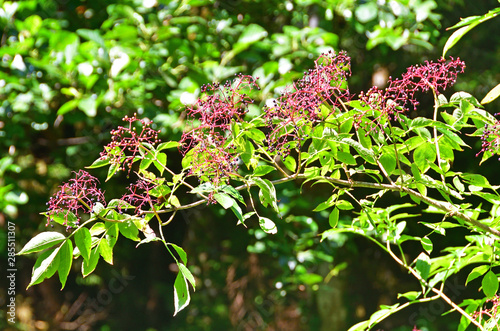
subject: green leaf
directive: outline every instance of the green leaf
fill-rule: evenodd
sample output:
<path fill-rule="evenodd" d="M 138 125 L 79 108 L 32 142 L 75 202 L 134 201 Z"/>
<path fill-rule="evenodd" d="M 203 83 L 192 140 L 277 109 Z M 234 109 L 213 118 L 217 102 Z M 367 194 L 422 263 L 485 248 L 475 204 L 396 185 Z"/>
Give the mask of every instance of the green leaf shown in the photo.
<path fill-rule="evenodd" d="M 126 220 L 126 221 L 118 223 L 118 227 L 121 234 L 125 237 L 134 241 L 140 241 L 140 239 L 138 235 L 139 231 L 136 225 L 130 220 Z"/>
<path fill-rule="evenodd" d="M 159 151 L 166 149 L 175 148 L 181 145 L 180 144 L 180 143 L 176 141 L 168 141 L 170 142 L 165 142 L 161 143 L 157 146 L 156 150 Z"/>
<path fill-rule="evenodd" d="M 483 291 L 488 298 L 490 298 L 494 296 L 497 292 L 499 287 L 499 282 L 496 274 L 492 271 L 491 270 L 486 273 L 484 277 L 483 276 L 482 285 Z"/>
<path fill-rule="evenodd" d="M 97 222 L 92 226 L 90 230 L 90 234 L 93 236 L 97 236 L 103 233 L 106 229 L 105 224 L 101 222 Z"/>
<path fill-rule="evenodd" d="M 98 263 L 99 257 L 100 256 L 99 249 L 99 245 L 98 245 L 92 249 L 89 257 L 88 262 L 84 260 L 82 264 L 82 273 L 83 277 L 85 277 L 92 273 L 95 269 Z"/>
<path fill-rule="evenodd" d="M 393 174 L 392 173 L 396 168 L 396 159 L 394 155 L 394 154 L 385 153 L 380 157 L 379 162 L 380 162 L 387 173 L 389 175 Z"/>
<path fill-rule="evenodd" d="M 430 267 L 430 260 L 428 255 L 424 253 L 420 253 L 416 260 L 416 270 L 425 281 L 429 277 Z"/>
<path fill-rule="evenodd" d="M 237 42 L 237 44 L 247 45 L 255 42 L 267 36 L 267 31 L 262 27 L 256 24 L 251 24 L 247 26 L 246 26 L 239 38 Z"/>
<path fill-rule="evenodd" d="M 204 182 L 206 183 L 203 183 L 191 190 L 190 193 L 196 194 L 199 193 L 212 192 L 216 190 L 217 189 L 213 184 L 209 182 Z"/>
<path fill-rule="evenodd" d="M 364 129 L 360 128 L 359 127 L 356 131 L 356 135 L 357 135 L 359 141 L 363 147 L 367 149 L 371 149 L 372 145 L 370 134 L 369 136 Z"/>
<path fill-rule="evenodd" d="M 160 175 L 162 175 L 166 167 L 167 159 L 167 155 L 164 153 L 158 153 L 154 162 L 154 164 L 159 171 L 160 171 Z"/>
<path fill-rule="evenodd" d="M 254 169 L 253 176 L 261 177 L 275 170 L 275 168 L 271 166 L 267 165 L 261 165 Z"/>
<path fill-rule="evenodd" d="M 238 190 L 237 190 L 233 187 L 229 185 L 224 185 L 220 188 L 226 193 L 227 193 L 240 202 L 244 205 L 246 205 L 242 196 L 239 192 Z"/>
<path fill-rule="evenodd" d="M 363 159 L 367 162 L 371 164 L 376 164 L 375 159 L 375 155 L 372 149 L 371 149 L 364 147 L 364 145 L 359 142 L 349 138 L 342 138 L 340 142 L 345 143 L 354 148 Z M 370 146 L 371 144 L 371 140 L 367 140 L 370 141 Z"/>
<path fill-rule="evenodd" d="M 231 205 L 231 209 L 236 216 L 237 216 L 238 220 L 238 221 L 237 225 L 241 224 L 245 225 L 244 224 L 245 219 L 243 217 L 243 213 L 240 207 L 235 200 L 232 207 Z"/>
<path fill-rule="evenodd" d="M 99 30 L 82 29 L 78 29 L 77 31 L 76 29 L 76 33 L 83 38 L 96 42 L 99 46 L 104 47 L 105 47 L 104 40 L 102 36 L 100 34 Z"/>
<path fill-rule="evenodd" d="M 245 132 L 246 136 L 252 139 L 256 142 L 261 143 L 265 140 L 266 136 L 265 135 L 262 131 L 255 128 L 253 128 Z"/>
<path fill-rule="evenodd" d="M 58 271 L 59 279 L 62 285 L 61 290 L 63 289 L 65 285 L 71 268 L 73 257 L 73 246 L 71 240 L 66 240 L 62 245 L 59 250 L 59 262 Z"/>
<path fill-rule="evenodd" d="M 485 274 L 490 268 L 488 265 L 480 265 L 482 266 L 475 267 L 469 274 L 465 283 L 466 286 L 470 281 L 471 281 Z"/>
<path fill-rule="evenodd" d="M 470 147 L 463 141 L 463 139 L 454 132 L 446 128 L 439 128 L 438 126 L 437 130 L 445 136 L 446 140 L 450 146 L 454 149 L 458 150 L 462 150 L 460 146 Z"/>
<path fill-rule="evenodd" d="M 114 163 L 112 163 L 109 168 L 108 170 L 107 177 L 105 181 L 107 182 L 119 169 L 120 168 L 120 164 Z"/>
<path fill-rule="evenodd" d="M 343 210 L 350 210 L 354 209 L 353 205 L 348 201 L 344 200 L 338 200 L 335 205 L 336 205 L 337 208 Z"/>
<path fill-rule="evenodd" d="M 357 164 L 355 158 L 349 153 L 338 151 L 337 154 L 336 159 L 339 161 L 348 165 L 355 165 Z"/>
<path fill-rule="evenodd" d="M 465 173 L 460 175 L 461 178 L 469 184 L 475 186 L 487 188 L 491 188 L 491 184 L 489 182 L 484 176 L 477 174 L 476 174 Z"/>
<path fill-rule="evenodd" d="M 110 160 L 109 158 L 101 159 L 103 158 L 99 158 L 93 162 L 90 166 L 85 167 L 85 168 L 90 169 L 102 167 L 107 165 L 110 164 Z"/>
<path fill-rule="evenodd" d="M 45 212 L 44 215 L 45 215 L 53 221 L 59 224 L 66 226 L 77 227 L 76 221 L 77 223 L 78 219 L 74 213 L 70 211 L 66 210 L 64 211 L 58 212 L 54 214 L 48 215 Z"/>
<path fill-rule="evenodd" d="M 328 201 L 323 201 L 325 202 L 321 202 L 317 207 L 312 210 L 316 212 L 322 211 L 326 209 L 327 209 L 333 205 L 333 203 L 329 203 Z"/>
<path fill-rule="evenodd" d="M 418 167 L 415 163 L 412 163 L 411 166 L 411 171 L 416 180 L 418 181 L 422 180 L 420 171 Z"/>
<path fill-rule="evenodd" d="M 296 162 L 294 158 L 290 156 L 287 156 L 283 162 L 286 168 L 292 172 L 295 172 L 296 170 Z"/>
<path fill-rule="evenodd" d="M 420 128 L 430 126 L 432 126 L 432 123 L 436 123 L 432 120 L 424 117 L 418 117 L 412 120 L 411 119 L 410 126 L 409 124 L 410 129 Z"/>
<path fill-rule="evenodd" d="M 119 232 L 118 228 L 118 224 L 114 222 L 106 222 L 106 224 L 107 230 L 104 238 L 107 242 L 108 243 L 110 248 L 113 249 L 114 246 L 118 238 Z"/>
<path fill-rule="evenodd" d="M 475 23 L 470 25 L 462 27 L 454 32 L 453 33 L 448 39 L 443 49 L 443 52 L 442 57 L 444 58 L 448 50 L 452 48 L 462 37 L 478 24 L 479 23 Z"/>
<path fill-rule="evenodd" d="M 381 309 L 377 311 L 370 316 L 370 325 L 373 325 L 379 322 L 392 314 L 395 309 L 399 306 L 399 303 L 392 306 L 387 306 L 381 305 Z"/>
<path fill-rule="evenodd" d="M 337 226 L 339 218 L 339 210 L 338 208 L 334 208 L 332 212 L 330 213 L 329 218 L 329 225 L 333 228 L 335 228 Z"/>
<path fill-rule="evenodd" d="M 175 244 L 171 243 L 166 243 L 166 245 L 170 246 L 175 249 L 175 250 L 179 256 L 181 260 L 184 264 L 187 264 L 187 255 L 183 248 Z M 177 260 L 177 259 L 174 255 L 174 259 Z"/>
<path fill-rule="evenodd" d="M 168 200 L 168 204 L 169 203 L 173 206 L 177 208 L 181 206 L 180 202 L 177 196 L 175 195 L 171 195 Z"/>
<path fill-rule="evenodd" d="M 81 110 L 89 117 L 95 117 L 97 114 L 97 108 L 98 104 L 97 100 L 92 96 L 90 96 L 79 100 L 78 107 Z"/>
<path fill-rule="evenodd" d="M 277 228 L 274 222 L 268 218 L 264 217 L 259 217 L 259 224 L 262 230 L 267 233 L 270 234 L 276 234 L 277 232 Z"/>
<path fill-rule="evenodd" d="M 56 232 L 49 231 L 43 232 L 39 234 L 30 240 L 22 249 L 18 254 L 19 255 L 28 254 L 40 251 L 53 246 L 63 241 L 67 238 L 60 233 Z"/>
<path fill-rule="evenodd" d="M 472 16 L 461 20 L 460 22 L 450 28 L 461 28 L 454 32 L 447 41 L 443 50 L 443 57 L 445 57 L 446 52 L 454 46 L 466 33 L 479 24 L 492 18 L 498 15 L 500 11 L 500 7 L 488 11 L 485 15 L 479 16 Z"/>
<path fill-rule="evenodd" d="M 182 263 L 178 263 L 178 266 L 180 271 L 184 277 L 184 278 L 188 280 L 191 285 L 192 285 L 194 290 L 195 290 L 195 280 L 192 274 L 188 268 L 183 264 Z"/>
<path fill-rule="evenodd" d="M 143 244 L 144 244 L 155 241 L 164 241 L 160 238 L 155 236 L 149 236 L 139 242 L 136 246 L 136 248 Z"/>
<path fill-rule="evenodd" d="M 42 253 L 37 259 L 33 268 L 31 280 L 27 288 L 27 289 L 32 286 L 41 283 L 44 279 L 52 277 L 57 270 L 59 263 L 59 258 L 58 254 L 60 247 L 50 249 Z"/>
<path fill-rule="evenodd" d="M 424 250 L 429 254 L 432 252 L 433 248 L 433 244 L 431 240 L 427 237 L 423 237 L 421 240 L 421 243 Z"/>
<path fill-rule="evenodd" d="M 183 272 L 179 272 L 176 277 L 174 284 L 174 316 L 180 311 L 187 307 L 190 301 L 190 296 L 186 279 L 182 273 Z"/>
<path fill-rule="evenodd" d="M 108 264 L 113 265 L 113 252 L 108 241 L 104 239 L 102 239 L 99 244 L 99 253 Z"/>
<path fill-rule="evenodd" d="M 436 154 L 435 147 L 432 143 L 427 142 L 417 147 L 414 153 L 414 161 L 415 163 L 421 171 L 421 173 L 425 173 L 429 168 L 430 167 L 427 163 L 432 163 L 434 162 L 436 158 Z"/>
<path fill-rule="evenodd" d="M 152 157 L 150 153 L 151 152 L 148 152 L 145 157 L 141 160 L 139 167 L 140 171 L 142 172 L 142 171 L 147 169 L 153 161 Z"/>
<path fill-rule="evenodd" d="M 235 201 L 232 197 L 225 193 L 214 193 L 213 196 L 218 203 L 225 209 L 232 207 L 235 202 Z"/>
<path fill-rule="evenodd" d="M 182 167 L 185 169 L 190 168 L 193 161 L 194 153 L 195 149 L 190 149 L 185 155 L 181 162 Z"/>
<path fill-rule="evenodd" d="M 481 104 L 484 104 L 489 103 L 495 100 L 500 94 L 500 83 L 493 88 L 493 89 L 489 91 L 485 97 L 481 100 Z"/>
<path fill-rule="evenodd" d="M 92 240 L 91 238 L 91 234 L 88 228 L 84 227 L 82 227 L 74 233 L 75 243 L 79 250 L 84 260 L 88 262 L 90 255 Z"/>
<path fill-rule="evenodd" d="M 269 180 L 258 177 L 252 177 L 252 179 L 255 183 L 260 189 L 259 194 L 259 198 L 262 204 L 266 207 L 270 204 L 276 212 L 279 212 L 278 205 L 277 207 L 276 191 L 274 186 Z"/>
<path fill-rule="evenodd" d="M 411 301 L 412 301 L 418 298 L 421 294 L 421 292 L 415 291 L 411 291 L 404 293 L 400 294 L 399 293 L 397 297 L 398 299 L 402 297 L 403 297 Z"/>
<path fill-rule="evenodd" d="M 59 115 L 63 115 L 74 109 L 78 106 L 79 102 L 79 100 L 77 99 L 72 99 L 63 104 L 58 110 L 57 114 Z"/>
<path fill-rule="evenodd" d="M 368 329 L 369 329 L 370 323 L 370 321 L 363 321 L 354 325 L 347 330 L 350 331 L 364 331 Z"/>
<path fill-rule="evenodd" d="M 456 175 L 453 179 L 453 183 L 457 190 L 461 193 L 463 193 L 465 190 L 465 186 L 461 183 L 459 178 Z"/>
<path fill-rule="evenodd" d="M 299 281 L 304 284 L 308 285 L 312 285 L 317 284 L 323 281 L 324 279 L 324 277 L 314 273 L 305 273 L 297 276 L 298 281 Z"/>

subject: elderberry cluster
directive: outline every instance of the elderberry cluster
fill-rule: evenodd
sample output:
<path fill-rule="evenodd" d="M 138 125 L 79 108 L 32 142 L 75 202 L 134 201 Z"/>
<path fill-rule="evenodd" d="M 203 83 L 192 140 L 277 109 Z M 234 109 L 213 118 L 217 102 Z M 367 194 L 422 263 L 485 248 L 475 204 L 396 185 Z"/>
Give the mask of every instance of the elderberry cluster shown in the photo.
<path fill-rule="evenodd" d="M 381 119 L 394 120 L 400 119 L 398 115 L 409 111 L 409 105 L 413 106 L 414 111 L 419 103 L 414 95 L 418 92 L 425 92 L 431 89 L 437 94 L 454 84 L 459 73 L 463 73 L 465 68 L 465 63 L 458 58 L 456 59 L 451 58 L 448 62 L 442 58 L 436 62 L 426 61 L 424 65 L 417 65 L 409 67 L 400 79 L 395 79 L 389 78 L 389 86 L 383 90 L 373 87 L 365 93 L 362 92 L 359 97 L 362 106 L 367 106 L 365 110 L 360 110 L 355 116 L 355 127 L 366 126 L 368 130 L 373 130 L 380 126 Z M 374 118 L 372 121 L 366 121 L 367 116 Z"/>
<path fill-rule="evenodd" d="M 205 176 L 217 186 L 221 179 L 226 178 L 228 174 L 236 171 L 238 164 L 238 156 L 235 152 L 234 146 L 228 143 L 228 139 L 231 135 L 231 122 L 242 122 L 245 115 L 248 111 L 248 107 L 253 101 L 248 94 L 252 89 L 259 89 L 254 77 L 246 75 L 238 75 L 235 79 L 222 85 L 217 83 L 202 86 L 202 95 L 194 106 L 187 109 L 190 125 L 192 129 L 184 133 L 181 140 L 181 151 L 185 156 L 188 151 L 192 152 L 191 173 L 201 177 Z"/>
<path fill-rule="evenodd" d="M 153 205 L 158 203 L 158 199 L 150 194 L 152 189 L 153 190 L 157 185 L 149 181 L 143 179 L 139 179 L 136 183 L 130 184 L 128 188 L 127 187 L 128 192 L 121 197 L 121 200 L 125 202 L 130 205 L 135 207 L 135 214 L 140 210 L 148 209 L 152 207 Z"/>
<path fill-rule="evenodd" d="M 489 152 L 493 154 L 498 153 L 500 149 L 500 121 L 498 121 L 493 125 L 485 124 L 484 129 L 481 135 L 481 142 L 482 140 L 481 150 L 475 155 L 478 156 L 482 153 Z"/>
<path fill-rule="evenodd" d="M 500 305 L 500 295 L 496 295 L 491 298 L 487 299 L 485 302 L 486 307 L 483 308 L 479 311 L 475 311 L 472 316 L 474 319 L 478 319 L 488 321 L 491 319 L 497 319 L 497 317 Z"/>
<path fill-rule="evenodd" d="M 315 62 L 315 67 L 304 73 L 303 77 L 294 84 L 277 99 L 272 101 L 272 105 L 267 105 L 265 109 L 265 116 L 269 129 L 266 140 L 269 151 L 277 151 L 278 155 L 286 156 L 307 134 L 301 129 L 305 124 L 309 124 L 320 120 L 321 112 L 321 104 L 332 112 L 339 108 L 351 97 L 347 84 L 347 79 L 350 75 L 350 59 L 344 51 L 337 54 L 331 51 L 320 56 Z"/>
<path fill-rule="evenodd" d="M 72 212 L 77 218 L 76 225 L 80 221 L 79 212 L 90 213 L 97 202 L 99 202 L 105 205 L 104 193 L 98 188 L 99 180 L 84 170 L 79 170 L 78 173 L 74 172 L 75 178 L 70 179 L 69 181 L 61 185 L 59 191 L 52 196 L 47 203 L 48 209 L 47 215 L 48 217 L 47 226 L 52 222 L 55 215 L 61 216 L 61 213 L 64 217 L 65 221 L 62 225 L 68 225 L 68 218 Z"/>
<path fill-rule="evenodd" d="M 122 120 L 129 124 L 126 126 L 120 126 L 116 129 L 111 131 L 111 142 L 105 146 L 104 151 L 100 153 L 101 159 L 109 159 L 111 164 L 119 165 L 119 170 L 131 169 L 132 163 L 141 155 L 139 151 L 145 143 L 155 146 L 154 145 L 160 142 L 158 135 L 159 132 L 151 128 L 152 121 L 148 121 L 144 119 L 138 119 L 135 114 L 131 117 L 125 116 Z M 134 124 L 136 124 L 138 123 L 140 127 L 138 131 Z"/>

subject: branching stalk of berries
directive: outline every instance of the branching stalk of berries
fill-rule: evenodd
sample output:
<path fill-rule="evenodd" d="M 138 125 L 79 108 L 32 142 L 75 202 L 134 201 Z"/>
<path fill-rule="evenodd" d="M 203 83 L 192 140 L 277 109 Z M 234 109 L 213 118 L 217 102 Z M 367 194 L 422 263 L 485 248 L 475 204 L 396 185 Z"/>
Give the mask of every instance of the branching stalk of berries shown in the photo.
<path fill-rule="evenodd" d="M 250 95 L 259 88 L 257 78 L 241 75 L 223 84 L 216 83 L 204 86 L 199 101 L 186 110 L 187 128 L 179 142 L 161 142 L 152 122 L 133 117 L 124 117 L 125 125 L 112 132 L 112 139 L 100 156 L 89 168 L 108 167 L 107 181 L 119 171 L 138 178 L 121 197 L 107 202 L 96 178 L 82 169 L 51 198 L 46 214 L 49 223 L 55 222 L 67 227 L 67 237 L 56 231 L 35 237 L 20 253 L 27 254 L 51 248 L 50 256 L 42 254 L 37 264 L 72 247 L 72 236 L 84 260 L 82 271 L 85 276 L 94 270 L 100 255 L 107 263 L 112 263 L 112 249 L 119 234 L 140 244 L 161 240 L 180 269 L 175 284 L 175 314 L 189 304 L 189 283 L 194 288 L 194 278 L 187 266 L 187 255 L 181 247 L 168 242 L 162 228 L 170 224 L 178 213 L 205 204 L 218 204 L 235 215 L 239 223 L 249 227 L 247 220 L 258 218 L 261 229 L 270 234 L 277 233 L 278 226 L 260 210 L 269 206 L 280 216 L 276 186 L 288 182 L 319 184 L 326 183 L 334 188 L 331 196 L 313 210 L 319 212 L 334 209 L 335 226 L 323 233 L 323 239 L 336 232 L 351 232 L 363 235 L 383 249 L 400 265 L 413 274 L 422 286 L 422 299 L 413 298 L 366 323 L 368 329 L 392 314 L 411 305 L 441 298 L 482 331 L 484 326 L 479 317 L 469 314 L 443 293 L 444 282 L 452 273 L 444 273 L 432 283 L 429 277 L 439 277 L 437 272 L 422 277 L 423 271 L 407 263 L 401 237 L 406 225 L 405 216 L 390 218 L 391 208 L 407 208 L 409 203 L 382 208 L 376 206 L 388 192 L 398 192 L 402 200 L 407 195 L 417 204 L 421 202 L 443 214 L 445 219 L 452 218 L 461 226 L 495 243 L 500 239 L 500 233 L 494 217 L 481 220 L 481 209 L 454 202 L 475 195 L 493 205 L 500 205 L 500 196 L 486 178 L 477 174 L 454 173 L 443 166 L 465 144 L 457 133 L 462 128 L 450 113 L 446 122 L 437 122 L 438 109 L 445 106 L 460 109 L 464 120 L 479 128 L 475 135 L 482 138 L 483 161 L 499 151 L 497 143 L 500 126 L 492 115 L 487 114 L 473 97 L 462 93 L 454 94 L 446 105 L 442 103 L 442 91 L 454 84 L 458 74 L 464 71 L 465 65 L 460 59 L 441 60 L 411 67 L 398 79 L 390 78 L 387 89 L 373 88 L 356 96 L 348 90 L 347 80 L 350 75 L 350 59 L 344 52 L 321 55 L 303 77 L 264 107 L 262 115 L 247 121 L 248 106 L 254 102 Z M 434 97 L 433 118 L 408 118 L 409 107 L 417 108 L 416 94 L 431 90 Z M 167 165 L 167 153 L 175 153 L 176 148 L 182 155 L 182 170 L 178 175 Z M 59 274 L 63 287 L 74 256 L 61 258 Z M 52 275 L 53 269 L 42 270 L 36 267 L 30 286 Z M 425 261 L 431 261 L 432 243 L 428 237 L 439 229 L 439 222 L 425 239 Z M 361 210 L 360 216 L 350 212 L 340 221 L 337 213 L 354 208 L 349 201 L 355 201 Z M 357 188 L 373 189 L 376 193 L 360 199 L 355 194 Z M 154 218 L 159 222 L 159 238 L 147 224 Z M 200 199 L 187 204 L 184 195 L 195 194 Z M 499 265 L 493 255 L 485 262 L 491 267 Z M 392 252 L 390 242 L 398 247 L 401 258 Z M 441 150 L 440 140 L 448 150 L 448 160 Z M 251 188 L 259 189 L 258 200 L 252 196 Z M 484 293 L 490 299 L 494 283 Z M 406 234 L 412 241 L 424 239 Z M 455 260 L 450 260 L 450 265 L 460 269 Z M 445 180 L 453 176 L 453 186 Z M 424 297 L 430 290 L 437 295 Z M 86 229 L 93 222 L 94 232 Z M 249 205 L 242 195 L 246 191 Z M 438 173 L 441 180 L 432 179 Z"/>

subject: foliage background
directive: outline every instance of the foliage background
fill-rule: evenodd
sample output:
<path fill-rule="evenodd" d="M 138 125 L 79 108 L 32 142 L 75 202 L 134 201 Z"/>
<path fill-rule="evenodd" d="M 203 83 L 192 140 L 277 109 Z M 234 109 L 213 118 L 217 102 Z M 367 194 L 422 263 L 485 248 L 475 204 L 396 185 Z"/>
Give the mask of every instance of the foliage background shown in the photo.
<path fill-rule="evenodd" d="M 203 84 L 227 79 L 240 72 L 260 77 L 261 90 L 258 96 L 261 105 L 308 69 L 318 55 L 329 49 L 346 50 L 352 58 L 351 90 L 357 92 L 404 71 L 407 66 L 438 57 L 450 32 L 444 30 L 465 16 L 480 15 L 499 5 L 497 1 L 426 0 L 372 1 L 329 0 L 289 1 L 124 1 L 26 0 L 0 3 L 0 149 L 0 224 L 0 254 L 6 258 L 6 221 L 16 222 L 19 249 L 36 233 L 45 229 L 45 220 L 39 215 L 52 192 L 75 170 L 90 165 L 110 138 L 109 131 L 120 122 L 121 117 L 135 113 L 154 120 L 165 141 L 178 139 L 183 128 L 184 106 L 195 100 Z M 268 236 L 251 223 L 248 229 L 236 226 L 232 215 L 205 206 L 179 215 L 169 228 L 168 238 L 188 250 L 191 270 L 199 283 L 190 306 L 174 318 L 172 300 L 175 265 L 160 245 L 143 245 L 136 249 L 131 242 L 119 241 L 114 267 L 100 263 L 97 272 L 83 280 L 76 269 L 71 273 L 65 290 L 61 292 L 54 278 L 26 291 L 34 259 L 18 258 L 17 300 L 19 329 L 143 330 L 280 329 L 294 330 L 343 328 L 369 316 L 381 304 L 390 304 L 409 276 L 383 258 L 370 243 L 346 236 L 333 243 L 320 243 L 317 234 L 328 227 L 327 216 L 311 212 L 322 192 L 306 187 L 300 196 L 292 183 L 280 188 L 282 219 L 278 221 L 278 235 Z M 471 31 L 450 53 L 467 61 L 466 74 L 460 76 L 455 89 L 468 91 L 480 99 L 499 81 L 499 44 L 495 32 L 499 30 L 500 21 L 493 20 Z M 451 330 L 450 317 L 441 317 L 445 307 L 411 308 L 389 319 L 380 327 L 387 330 L 411 330 L 414 324 L 426 330 Z M 459 169 L 473 171 L 479 164 L 473 144 L 471 151 L 455 161 Z M 490 160 L 481 166 L 495 184 L 496 161 Z M 105 185 L 108 196 L 127 178 L 114 178 Z M 450 231 L 443 248 L 463 239 L 463 234 Z M 111 294 L 111 280 L 120 279 L 125 284 L 121 290 Z M 168 158 L 173 166 L 181 157 L 174 150 Z M 458 285 L 457 296 L 471 294 Z M 498 103 L 487 106 L 495 114 Z M 257 104 L 250 113 L 260 113 Z M 423 104 L 418 111 L 431 110 Z M 458 275 L 457 284 L 465 283 Z"/>

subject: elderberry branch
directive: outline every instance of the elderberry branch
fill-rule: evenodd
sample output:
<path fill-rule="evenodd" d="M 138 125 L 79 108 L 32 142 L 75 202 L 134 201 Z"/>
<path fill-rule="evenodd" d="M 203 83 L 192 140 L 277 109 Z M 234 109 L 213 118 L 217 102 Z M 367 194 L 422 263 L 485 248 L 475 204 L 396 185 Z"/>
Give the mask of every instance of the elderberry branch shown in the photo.
<path fill-rule="evenodd" d="M 444 283 L 441 284 L 441 289 L 436 289 L 435 287 L 431 287 L 431 291 L 435 293 L 451 306 L 475 325 L 481 330 L 485 330 L 475 319 L 461 308 L 455 303 L 447 296 L 443 293 Z M 424 279 L 422 277 L 415 269 L 409 266 L 400 259 L 394 254 L 390 248 L 389 240 L 386 242 L 387 248 L 384 250 L 389 253 L 392 258 L 399 264 L 410 272 L 419 282 L 427 287 L 430 287 L 428 282 Z"/>

